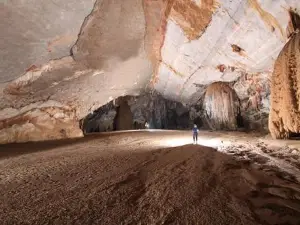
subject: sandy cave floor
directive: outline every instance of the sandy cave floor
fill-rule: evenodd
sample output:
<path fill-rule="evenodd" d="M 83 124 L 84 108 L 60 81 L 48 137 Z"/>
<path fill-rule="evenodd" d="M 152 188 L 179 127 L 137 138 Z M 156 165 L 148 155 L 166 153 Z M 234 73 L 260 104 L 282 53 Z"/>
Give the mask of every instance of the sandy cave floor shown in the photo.
<path fill-rule="evenodd" d="M 126 132 L 91 135 L 81 139 L 34 143 L 4 145 L 0 146 L 0 224 L 167 224 L 205 224 L 209 225 L 258 224 L 300 224 L 300 143 L 296 141 L 276 141 L 254 134 L 217 132 L 201 132 L 199 143 L 205 146 L 191 144 L 191 133 L 184 131 L 159 131 L 155 132 Z"/>

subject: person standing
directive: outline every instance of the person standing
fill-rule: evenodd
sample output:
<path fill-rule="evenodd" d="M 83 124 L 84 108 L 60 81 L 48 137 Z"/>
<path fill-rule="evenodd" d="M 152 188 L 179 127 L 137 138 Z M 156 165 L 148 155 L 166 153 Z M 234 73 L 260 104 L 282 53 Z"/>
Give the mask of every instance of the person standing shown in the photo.
<path fill-rule="evenodd" d="M 199 131 L 196 124 L 194 124 L 194 126 L 192 130 L 193 134 L 193 143 L 196 144 L 197 144 L 198 138 L 198 133 Z"/>

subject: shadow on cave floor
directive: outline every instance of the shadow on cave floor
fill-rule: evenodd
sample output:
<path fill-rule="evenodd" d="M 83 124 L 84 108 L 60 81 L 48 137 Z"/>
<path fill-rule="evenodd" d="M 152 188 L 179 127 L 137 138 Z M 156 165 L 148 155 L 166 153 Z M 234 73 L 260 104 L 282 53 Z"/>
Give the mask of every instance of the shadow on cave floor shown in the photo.
<path fill-rule="evenodd" d="M 272 163 L 272 158 L 259 153 L 259 149 L 267 155 L 275 152 L 268 153 L 268 148 L 258 141 L 248 143 L 253 137 L 238 133 L 213 133 L 200 132 L 199 144 L 210 145 L 218 143 L 216 148 L 190 144 L 190 132 L 124 132 L 103 135 L 99 134 L 84 138 L 85 141 L 54 146 L 52 151 L 43 151 L 7 159 L 0 159 L 0 190 L 2 194 L 0 206 L 0 220 L 5 224 L 22 224 L 25 220 L 30 224 L 45 224 L 49 223 L 62 224 L 163 224 L 197 224 L 201 217 L 201 224 L 245 224 L 249 225 L 266 224 L 299 224 L 300 212 L 300 185 L 296 177 Z M 31 143 L 32 147 L 37 143 Z"/>
<path fill-rule="evenodd" d="M 179 132 L 181 131 L 155 130 L 131 130 L 129 131 L 118 131 L 106 132 L 98 133 L 100 132 L 86 134 L 84 137 L 76 138 L 64 139 L 56 140 L 42 141 L 22 143 L 12 143 L 8 144 L 0 145 L 0 158 L 7 157 L 15 156 L 37 152 L 41 151 L 45 151 L 57 148 L 66 146 L 70 146 L 91 141 L 95 139 L 104 139 L 108 137 L 119 136 L 129 135 L 133 133 L 138 134 L 142 134 L 151 132 L 152 134 L 156 132 L 164 132 L 164 134 L 169 134 L 173 132 Z"/>
<path fill-rule="evenodd" d="M 118 136 L 122 137 L 134 134 L 136 138 L 140 138 L 143 139 L 148 137 L 146 136 L 159 136 L 162 138 L 167 138 L 173 135 L 178 135 L 181 137 L 185 137 L 190 138 L 190 131 L 174 130 L 144 129 L 146 130 L 135 130 L 123 131 L 101 132 L 91 133 L 87 134 L 83 137 L 79 138 L 64 139 L 56 140 L 42 141 L 22 143 L 15 143 L 0 145 L 0 158 L 9 157 L 32 153 L 41 151 L 45 151 L 66 146 L 70 146 L 79 144 L 89 142 L 95 139 L 104 140 L 110 137 Z M 241 132 L 231 132 L 213 131 L 207 130 L 209 131 L 200 131 L 200 135 L 206 138 L 212 138 L 215 136 L 233 136 L 237 135 L 240 137 L 248 134 Z M 190 143 L 189 141 L 186 143 Z"/>

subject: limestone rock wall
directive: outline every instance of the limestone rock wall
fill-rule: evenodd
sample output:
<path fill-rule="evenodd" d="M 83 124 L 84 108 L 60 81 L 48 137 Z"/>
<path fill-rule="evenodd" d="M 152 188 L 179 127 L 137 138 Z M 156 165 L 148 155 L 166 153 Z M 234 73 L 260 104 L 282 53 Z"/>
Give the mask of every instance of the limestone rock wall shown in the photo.
<path fill-rule="evenodd" d="M 136 98 L 132 98 L 129 102 L 129 104 L 133 113 L 134 122 L 141 123 L 148 122 L 152 128 L 161 129 L 184 129 L 189 127 L 189 109 L 181 103 L 165 99 L 160 95 L 156 93 L 151 93 L 149 94 L 144 94 Z"/>
<path fill-rule="evenodd" d="M 95 132 L 112 131 L 114 130 L 114 120 L 116 116 L 117 112 L 116 110 L 116 106 L 114 103 L 114 101 L 110 101 L 110 102 L 90 113 L 85 117 L 80 120 L 80 127 L 83 131 L 84 134 L 89 133 Z"/>
<path fill-rule="evenodd" d="M 233 88 L 236 92 L 240 100 L 241 104 L 241 115 L 243 119 L 243 127 L 248 130 L 268 131 L 268 121 L 270 106 L 270 81 L 271 73 L 261 73 L 249 74 L 245 73 L 240 76 L 240 78 L 234 83 Z"/>
<path fill-rule="evenodd" d="M 19 142 L 38 141 L 80 137 L 83 135 L 77 122 L 76 114 L 74 109 L 51 102 L 46 102 L 48 103 L 33 104 L 18 110 L 12 109 L 12 108 L 0 111 L 1 118 L 0 123 L 0 144 Z"/>

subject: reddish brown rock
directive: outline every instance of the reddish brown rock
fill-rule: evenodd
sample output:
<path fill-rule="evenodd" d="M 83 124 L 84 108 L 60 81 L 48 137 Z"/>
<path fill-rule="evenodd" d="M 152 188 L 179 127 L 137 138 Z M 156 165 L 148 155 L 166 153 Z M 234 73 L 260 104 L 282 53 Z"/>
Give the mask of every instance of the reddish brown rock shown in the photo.
<path fill-rule="evenodd" d="M 202 0 L 199 5 L 193 1 L 189 0 L 175 0 L 171 12 L 171 17 L 182 29 L 189 40 L 193 40 L 199 38 L 203 33 L 210 22 L 212 18 L 213 13 L 216 6 L 215 0 Z"/>
<path fill-rule="evenodd" d="M 19 142 L 37 141 L 69 138 L 80 137 L 83 135 L 79 127 L 79 123 L 77 121 L 76 114 L 75 110 L 69 107 L 63 106 L 48 106 L 46 103 L 39 105 L 32 106 L 35 108 L 26 107 L 20 110 L 16 110 L 12 109 L 0 112 L 1 116 L 0 125 L 0 144 Z"/>

